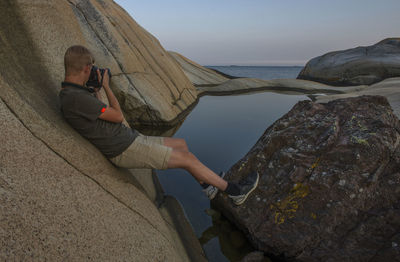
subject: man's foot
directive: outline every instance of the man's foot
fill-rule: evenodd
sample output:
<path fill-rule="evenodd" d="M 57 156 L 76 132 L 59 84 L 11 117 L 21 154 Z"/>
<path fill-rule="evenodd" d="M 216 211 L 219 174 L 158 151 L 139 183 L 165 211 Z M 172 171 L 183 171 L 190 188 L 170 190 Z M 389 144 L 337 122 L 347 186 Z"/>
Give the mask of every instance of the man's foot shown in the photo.
<path fill-rule="evenodd" d="M 259 179 L 259 175 L 258 172 L 251 172 L 247 177 L 243 179 L 237 184 L 241 192 L 237 195 L 228 195 L 233 201 L 235 205 L 240 205 L 245 201 L 252 191 L 254 191 L 258 184 Z"/>
<path fill-rule="evenodd" d="M 210 200 L 214 199 L 218 192 L 218 188 L 217 188 L 214 186 L 208 184 L 204 184 L 201 186 L 206 187 L 203 190 L 203 191 Z M 223 177 L 227 174 L 224 172 L 220 172 L 219 175 L 221 178 L 225 178 Z"/>

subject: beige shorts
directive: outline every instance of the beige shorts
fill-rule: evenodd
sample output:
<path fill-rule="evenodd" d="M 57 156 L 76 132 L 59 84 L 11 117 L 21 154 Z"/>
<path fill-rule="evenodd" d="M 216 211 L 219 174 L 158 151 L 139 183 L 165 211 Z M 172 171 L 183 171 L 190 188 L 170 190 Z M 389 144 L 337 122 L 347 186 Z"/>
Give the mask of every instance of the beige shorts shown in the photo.
<path fill-rule="evenodd" d="M 164 145 L 164 137 L 152 136 L 147 136 L 140 134 L 124 152 L 117 156 L 109 159 L 113 163 L 117 166 L 125 168 L 142 168 L 163 169 L 167 169 L 167 166 L 172 150 L 173 149 Z"/>

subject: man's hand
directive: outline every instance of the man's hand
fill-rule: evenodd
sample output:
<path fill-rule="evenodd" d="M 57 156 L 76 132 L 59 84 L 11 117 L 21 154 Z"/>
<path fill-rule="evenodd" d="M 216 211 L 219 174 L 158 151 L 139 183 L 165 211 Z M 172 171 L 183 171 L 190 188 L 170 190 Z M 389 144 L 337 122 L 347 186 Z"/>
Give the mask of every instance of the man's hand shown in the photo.
<path fill-rule="evenodd" d="M 96 97 L 96 98 L 100 100 L 100 93 L 99 95 L 100 88 L 93 88 L 95 92 L 94 93 Z"/>
<path fill-rule="evenodd" d="M 105 69 L 103 76 L 103 79 L 102 79 L 101 74 L 99 69 L 97 69 L 98 78 L 101 84 L 101 80 L 102 81 L 102 85 L 105 87 L 109 87 L 109 83 L 110 79 L 109 78 L 108 69 Z"/>
<path fill-rule="evenodd" d="M 124 119 L 123 114 L 118 101 L 114 95 L 110 87 L 109 88 L 109 83 L 110 79 L 109 78 L 108 69 L 105 69 L 103 78 L 102 83 L 109 102 L 109 105 L 103 113 L 99 115 L 99 118 L 108 121 L 112 122 L 119 123 L 123 122 Z M 99 81 L 101 81 L 101 76 L 99 68 L 97 71 Z M 96 93 L 96 97 L 98 95 L 97 91 Z"/>

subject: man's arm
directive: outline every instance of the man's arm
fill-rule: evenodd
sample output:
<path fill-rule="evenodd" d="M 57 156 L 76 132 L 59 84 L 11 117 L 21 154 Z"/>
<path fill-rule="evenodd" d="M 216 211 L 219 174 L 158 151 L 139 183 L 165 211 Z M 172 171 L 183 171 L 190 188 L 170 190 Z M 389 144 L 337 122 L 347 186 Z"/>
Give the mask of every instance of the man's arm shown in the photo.
<path fill-rule="evenodd" d="M 101 100 L 101 98 L 99 94 L 99 91 L 96 87 L 95 89 L 96 91 L 94 93 L 96 98 L 100 100 Z"/>
<path fill-rule="evenodd" d="M 123 122 L 124 119 L 123 114 L 118 101 L 114 95 L 110 87 L 109 86 L 109 78 L 107 70 L 104 74 L 103 83 L 103 87 L 107 96 L 108 101 L 109 103 L 109 107 L 107 107 L 105 111 L 99 115 L 99 118 L 107 121 L 119 123 Z M 98 71 L 99 79 L 101 79 L 101 76 L 99 70 Z M 99 96 L 96 91 L 96 97 L 99 98 Z"/>

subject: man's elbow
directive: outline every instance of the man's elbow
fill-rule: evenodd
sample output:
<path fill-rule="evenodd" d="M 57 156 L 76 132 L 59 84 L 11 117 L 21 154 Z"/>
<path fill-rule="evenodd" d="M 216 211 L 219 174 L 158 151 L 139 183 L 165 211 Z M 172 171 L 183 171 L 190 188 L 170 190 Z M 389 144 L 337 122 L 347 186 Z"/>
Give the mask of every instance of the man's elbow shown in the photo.
<path fill-rule="evenodd" d="M 119 109 L 115 109 L 111 107 L 109 107 L 104 112 L 99 115 L 99 118 L 103 120 L 110 121 L 108 122 L 120 123 L 124 121 L 124 117 L 122 111 Z"/>

